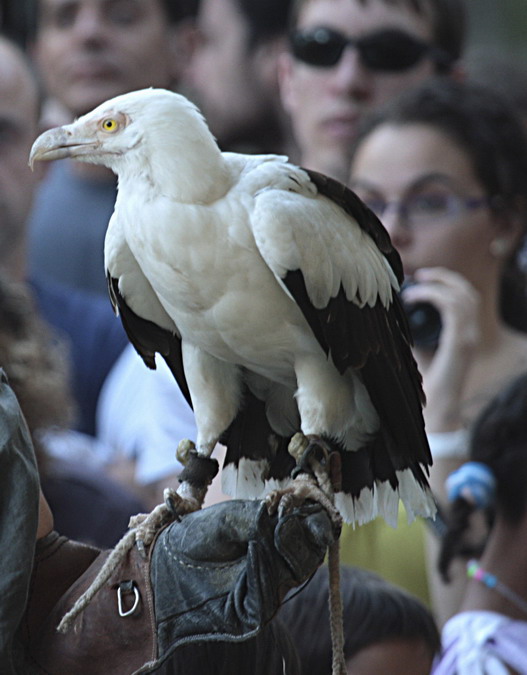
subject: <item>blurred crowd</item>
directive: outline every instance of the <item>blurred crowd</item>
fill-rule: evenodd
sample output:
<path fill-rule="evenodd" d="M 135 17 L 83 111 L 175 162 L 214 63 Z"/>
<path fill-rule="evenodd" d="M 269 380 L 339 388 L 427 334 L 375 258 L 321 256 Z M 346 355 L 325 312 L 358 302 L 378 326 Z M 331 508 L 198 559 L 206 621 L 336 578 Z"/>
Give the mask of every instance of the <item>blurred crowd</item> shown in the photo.
<path fill-rule="evenodd" d="M 0 47 L 0 361 L 19 400 L 36 449 L 42 488 L 60 534 L 103 548 L 115 545 L 126 528 L 129 517 L 162 501 L 165 486 L 177 487 L 181 467 L 175 455 L 179 440 L 196 436 L 193 414 L 162 360 L 149 372 L 130 344 L 108 301 L 103 257 L 104 237 L 117 192 L 116 177 L 103 167 L 64 161 L 28 169 L 29 148 L 42 130 L 74 119 L 117 94 L 152 86 L 181 92 L 198 104 L 223 151 L 287 154 L 293 162 L 328 175 L 351 187 L 380 219 L 400 255 L 407 280 L 401 292 L 414 336 L 414 355 L 424 380 L 426 428 L 434 462 L 429 480 L 438 505 L 437 520 L 408 523 L 402 506 L 396 530 L 377 520 L 359 528 L 343 527 L 341 552 L 348 674 L 463 675 L 527 672 L 527 375 L 527 65 L 479 53 L 477 59 L 465 60 L 468 29 L 464 0 L 30 0 L 2 3 Z M 300 655 L 299 673 L 331 673 L 331 645 L 326 614 L 327 576 L 323 570 L 277 614 Z M 215 482 L 208 497 L 210 503 L 226 499 Z"/>

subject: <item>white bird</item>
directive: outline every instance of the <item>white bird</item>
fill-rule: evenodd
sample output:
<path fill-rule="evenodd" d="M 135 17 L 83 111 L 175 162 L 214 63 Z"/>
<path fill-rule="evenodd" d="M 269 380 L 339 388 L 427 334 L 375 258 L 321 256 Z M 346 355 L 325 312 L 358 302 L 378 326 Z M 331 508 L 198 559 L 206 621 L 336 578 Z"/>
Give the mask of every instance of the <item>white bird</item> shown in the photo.
<path fill-rule="evenodd" d="M 426 477 L 431 458 L 424 430 L 421 379 L 412 355 L 406 320 L 397 293 L 402 276 L 400 260 L 380 222 L 351 191 L 331 179 L 289 163 L 284 156 L 222 153 L 198 109 L 183 96 L 165 90 L 145 89 L 113 98 L 70 124 L 47 131 L 34 142 L 29 162 L 70 157 L 108 167 L 118 175 L 118 194 L 105 239 L 105 260 L 111 297 L 130 339 L 149 367 L 155 367 L 155 352 L 159 352 L 166 360 L 196 415 L 198 456 L 209 457 L 219 439 L 228 447 L 222 476 L 225 491 L 239 497 L 261 496 L 266 489 L 286 481 L 294 464 L 286 449 L 289 439 L 300 430 L 308 439 L 323 440 L 341 454 L 343 480 L 335 501 L 346 521 L 361 523 L 381 515 L 394 524 L 401 498 L 409 515 L 433 516 L 435 508 Z"/>

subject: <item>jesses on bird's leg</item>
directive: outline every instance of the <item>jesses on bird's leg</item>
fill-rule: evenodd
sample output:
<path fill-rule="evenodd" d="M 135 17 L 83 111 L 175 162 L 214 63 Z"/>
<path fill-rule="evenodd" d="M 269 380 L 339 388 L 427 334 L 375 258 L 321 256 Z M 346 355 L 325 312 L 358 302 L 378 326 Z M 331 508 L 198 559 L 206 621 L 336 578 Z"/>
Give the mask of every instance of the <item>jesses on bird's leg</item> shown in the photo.
<path fill-rule="evenodd" d="M 149 514 L 139 514 L 131 518 L 129 527 L 137 530 L 136 544 L 140 550 L 145 550 L 145 546 L 149 545 L 158 530 L 166 524 L 173 521 L 179 517 L 201 509 L 208 489 L 219 469 L 217 460 L 205 455 L 198 454 L 194 442 L 184 438 L 178 445 L 175 457 L 185 466 L 179 477 L 180 487 L 176 490 L 167 487 L 164 492 L 164 503 L 158 504 Z"/>
<path fill-rule="evenodd" d="M 207 456 L 198 454 L 194 442 L 184 438 L 178 445 L 176 457 L 184 467 L 179 477 L 180 487 L 176 490 L 167 487 L 164 492 L 164 503 L 160 504 L 149 514 L 139 514 L 131 519 L 130 527 L 144 526 L 151 521 L 153 529 L 158 529 L 161 525 L 174 520 L 179 517 L 201 509 L 208 489 L 219 469 L 217 460 Z M 141 539 L 137 542 L 141 549 Z"/>
<path fill-rule="evenodd" d="M 176 454 L 177 459 L 185 466 L 179 478 L 180 485 L 177 491 L 171 495 L 173 501 L 172 507 L 178 516 L 197 510 L 201 508 L 208 489 L 219 470 L 218 461 L 208 456 L 198 454 L 195 445 L 192 441 L 187 439 L 180 441 Z"/>
<path fill-rule="evenodd" d="M 342 521 L 341 517 L 334 505 L 334 491 L 340 489 L 340 457 L 322 437 L 311 435 L 307 436 L 299 432 L 293 436 L 289 444 L 288 451 L 296 460 L 297 466 L 292 474 L 293 480 L 286 488 L 275 490 L 268 495 L 266 499 L 268 509 L 270 513 L 274 513 L 278 508 L 280 515 L 303 503 L 308 499 L 318 502 L 325 508 L 334 522 L 340 526 Z"/>

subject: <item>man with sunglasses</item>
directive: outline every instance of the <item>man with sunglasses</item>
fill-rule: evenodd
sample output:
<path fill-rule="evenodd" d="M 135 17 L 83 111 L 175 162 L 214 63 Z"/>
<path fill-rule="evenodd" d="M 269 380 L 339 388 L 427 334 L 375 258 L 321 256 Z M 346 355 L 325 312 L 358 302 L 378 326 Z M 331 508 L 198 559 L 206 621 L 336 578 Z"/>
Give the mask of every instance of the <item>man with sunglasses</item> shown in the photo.
<path fill-rule="evenodd" d="M 465 11 L 461 0 L 296 0 L 293 5 L 290 23 L 289 51 L 282 56 L 279 66 L 282 102 L 290 117 L 294 135 L 300 150 L 299 162 L 308 168 L 314 169 L 345 182 L 349 173 L 350 147 L 360 121 L 365 114 L 433 74 L 456 76 L 459 72 L 459 63 L 465 36 Z"/>

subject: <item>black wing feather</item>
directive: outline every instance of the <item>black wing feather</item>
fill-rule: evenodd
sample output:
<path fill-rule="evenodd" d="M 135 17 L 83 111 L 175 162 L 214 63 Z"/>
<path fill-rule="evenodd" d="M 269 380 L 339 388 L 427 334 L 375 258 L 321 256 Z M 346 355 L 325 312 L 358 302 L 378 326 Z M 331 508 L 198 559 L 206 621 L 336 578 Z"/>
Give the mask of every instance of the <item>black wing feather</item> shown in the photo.
<path fill-rule="evenodd" d="M 192 407 L 192 402 L 183 367 L 181 341 L 177 335 L 146 319 L 141 318 L 127 305 L 126 301 L 120 292 L 118 279 L 114 278 L 107 274 L 108 288 L 112 304 L 118 311 L 125 331 L 130 341 L 147 366 L 151 369 L 156 369 L 155 353 L 159 353 L 164 358 L 188 404 Z"/>
<path fill-rule="evenodd" d="M 240 458 L 255 460 L 267 460 L 269 468 L 265 479 L 273 478 L 279 480 L 285 479 L 291 472 L 296 464 L 287 450 L 290 438 L 279 435 L 272 429 L 266 414 L 265 403 L 259 399 L 246 387 L 241 408 L 237 415 L 229 427 L 220 438 L 220 442 L 226 446 L 225 465 L 232 464 L 238 469 Z"/>

